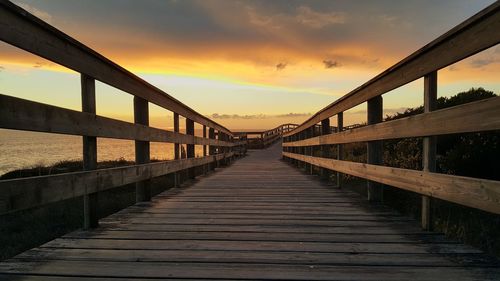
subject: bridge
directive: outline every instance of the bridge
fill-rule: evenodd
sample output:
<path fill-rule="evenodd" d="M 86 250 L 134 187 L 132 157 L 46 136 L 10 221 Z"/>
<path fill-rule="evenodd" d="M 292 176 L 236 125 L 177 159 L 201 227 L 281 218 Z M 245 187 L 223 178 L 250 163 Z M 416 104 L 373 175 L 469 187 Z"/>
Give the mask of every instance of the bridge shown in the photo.
<path fill-rule="evenodd" d="M 432 220 L 429 209 L 435 198 L 494 214 L 500 214 L 500 181 L 435 173 L 436 135 L 500 130 L 500 96 L 436 111 L 437 87 L 437 71 L 500 43 L 500 3 L 496 2 L 428 44 L 376 77 L 324 108 L 300 125 L 286 124 L 265 132 L 233 132 L 187 106 L 76 40 L 8 1 L 2 0 L 0 4 L 0 40 L 73 70 L 81 74 L 82 111 L 76 111 L 0 94 L 0 128 L 65 134 L 82 136 L 84 171 L 0 181 L 0 214 L 10 214 L 72 198 L 82 198 L 84 213 L 82 228 L 0 263 L 0 280 L 150 280 L 154 279 L 191 280 L 209 279 L 250 280 L 500 280 L 500 269 L 498 261 L 479 250 L 430 231 Z M 382 121 L 384 93 L 424 77 L 424 114 L 390 121 Z M 95 79 L 134 96 L 134 124 L 95 114 Z M 382 140 L 423 137 L 423 171 L 384 166 L 382 162 Z M 97 137 L 135 140 L 136 165 L 97 170 Z M 420 222 L 401 215 L 383 204 L 384 184 L 420 194 L 422 203 Z M 99 193 L 131 183 L 136 184 L 136 204 L 103 219 L 99 212 Z M 155 104 L 171 111 L 174 117 L 173 131 L 149 127 L 148 103 Z M 363 103 L 367 104 L 367 125 L 359 127 L 343 127 L 343 112 Z M 174 161 L 150 162 L 150 142 L 174 143 Z M 368 156 L 365 164 L 342 159 L 344 144 L 366 142 Z M 366 179 L 367 199 L 354 192 L 340 180 L 341 173 Z M 165 185 L 163 193 L 152 194 L 151 179 L 169 174 L 175 179 L 173 188 Z M 186 132 L 181 134 L 179 127 L 180 116 L 186 117 Z M 203 136 L 195 136 L 195 123 L 203 127 Z M 195 157 L 195 146 L 203 146 L 203 156 Z M 181 144 L 186 146 L 185 159 L 180 152 Z"/>

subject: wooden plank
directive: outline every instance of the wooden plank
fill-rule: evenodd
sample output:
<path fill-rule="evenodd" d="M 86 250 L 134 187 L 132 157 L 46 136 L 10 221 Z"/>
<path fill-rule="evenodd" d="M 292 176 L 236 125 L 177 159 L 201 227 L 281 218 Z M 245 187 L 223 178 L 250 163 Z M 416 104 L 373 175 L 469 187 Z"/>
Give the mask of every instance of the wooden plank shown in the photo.
<path fill-rule="evenodd" d="M 138 204 L 101 220 L 101 228 L 89 231 L 76 231 L 0 264 L 0 274 L 17 274 L 21 276 L 41 274 L 53 280 L 52 276 L 125 279 L 130 278 L 193 278 L 260 280 L 265 279 L 306 280 L 331 279 L 348 280 L 430 280 L 437 275 L 442 281 L 452 277 L 457 280 L 498 278 L 498 261 L 485 257 L 479 250 L 422 230 L 413 220 L 403 217 L 383 206 L 367 204 L 352 192 L 329 188 L 314 177 L 299 174 L 297 170 L 280 161 L 281 146 L 275 145 L 267 150 L 252 151 L 249 156 L 224 169 L 193 182 L 191 186 L 176 188 L 166 191 L 151 202 Z M 245 185 L 237 186 L 241 180 Z"/>
<path fill-rule="evenodd" d="M 159 142 L 167 142 L 203 145 L 234 146 L 235 144 L 228 142 L 223 142 L 216 140 L 210 140 L 199 137 L 194 137 L 179 133 L 113 119 L 93 114 L 66 109 L 13 97 L 0 94 L 0 128 L 75 135 L 82 135 L 111 138 Z"/>
<path fill-rule="evenodd" d="M 83 232 L 79 231 L 65 235 L 63 239 L 113 239 L 136 240 L 208 240 L 216 241 L 218 240 L 229 241 L 277 241 L 302 242 L 306 241 L 311 242 L 323 242 L 336 243 L 340 242 L 361 243 L 398 243 L 411 244 L 416 243 L 420 244 L 425 243 L 431 244 L 436 243 L 443 243 L 456 244 L 450 241 L 442 235 L 426 233 L 416 234 L 408 234 L 394 233 L 384 234 L 362 233 L 341 233 L 324 235 L 324 233 L 304 233 L 282 232 L 246 232 L 236 231 L 232 232 L 216 231 L 207 232 L 199 231 L 182 231 L 178 232 L 174 231 L 162 232 L 157 231 L 153 232 L 149 231 L 117 230 L 100 230 L 95 232 Z"/>
<path fill-rule="evenodd" d="M 466 177 L 411 170 L 359 163 L 314 157 L 289 153 L 284 153 L 287 157 L 310 162 L 322 167 L 359 177 L 375 181 L 421 194 L 441 199 L 474 208 L 498 214 L 500 214 L 500 182 L 496 181 Z"/>
<path fill-rule="evenodd" d="M 197 122 L 217 129 L 231 135 L 228 129 L 200 114 L 164 92 L 88 47 L 45 22 L 37 18 L 9 1 L 0 1 L 0 20 L 0 40 L 15 46 L 81 73 L 84 73 L 102 82 L 167 109 L 180 114 Z"/>
<path fill-rule="evenodd" d="M 500 12 L 500 2 L 497 1 L 420 49 L 372 79 L 329 105 L 318 112 L 285 136 L 296 134 L 319 122 L 336 114 L 345 111 L 370 99 L 413 81 L 427 74 L 445 67 L 495 45 L 500 42 Z"/>
<path fill-rule="evenodd" d="M 159 162 L 107 169 L 69 173 L 54 175 L 33 177 L 0 181 L 0 213 L 5 213 L 32 207 L 76 197 L 84 195 L 85 189 L 90 193 L 101 191 L 128 184 L 164 175 L 189 168 L 214 162 L 218 159 L 222 159 L 225 155 L 221 155 L 211 156 L 200 158 L 187 159 Z"/>
<path fill-rule="evenodd" d="M 82 111 L 96 115 L 95 80 L 87 75 L 82 74 L 81 77 Z M 84 219 L 83 224 L 84 229 L 94 228 L 98 226 L 98 193 L 89 194 L 86 190 L 83 199 L 84 210 L 83 215 Z M 97 138 L 94 136 L 83 136 L 83 170 L 95 170 L 97 167 Z"/>
<path fill-rule="evenodd" d="M 491 130 L 500 130 L 500 113 L 498 109 L 500 106 L 500 96 L 443 109 L 394 120 L 347 130 L 343 132 L 293 142 L 283 143 L 283 146 L 288 147 L 347 143 L 411 137 L 420 137 L 449 134 L 486 131 Z"/>
<path fill-rule="evenodd" d="M 56 239 L 41 246 L 40 249 L 110 249 L 133 250 L 143 249 L 144 250 L 185 250 L 218 251 L 279 251 L 295 252 L 300 253 L 305 252 L 328 253 L 376 253 L 399 254 L 424 254 L 428 253 L 443 254 L 480 254 L 482 252 L 474 248 L 460 244 L 438 243 L 429 244 L 425 243 L 407 243 L 363 243 L 341 242 L 337 243 L 319 242 L 301 242 L 301 243 L 285 241 L 245 241 L 191 240 L 132 240 L 110 239 L 71 239 Z"/>
<path fill-rule="evenodd" d="M 16 257 L 15 261 L 58 260 L 81 261 L 109 261 L 132 262 L 139 260 L 143 262 L 206 262 L 211 263 L 215 261 L 223 263 L 242 263 L 249 264 L 253 263 L 266 264 L 295 264 L 328 265 L 369 266 L 379 265 L 384 266 L 423 266 L 432 267 L 437 266 L 444 267 L 457 266 L 457 262 L 447 260 L 436 254 L 394 254 L 390 255 L 382 254 L 366 254 L 362 253 L 354 255 L 347 253 L 321 253 L 311 252 L 297 253 L 273 251 L 263 251 L 250 254 L 245 251 L 229 251 L 167 250 L 133 250 L 99 249 L 91 251 L 76 249 L 39 249 L 29 251 Z M 496 263 L 483 260 L 473 256 L 468 259 L 458 260 L 464 266 L 470 266 L 483 267 L 496 265 Z"/>
<path fill-rule="evenodd" d="M 307 265 L 223 263 L 180 263 L 158 262 L 120 262 L 98 261 L 53 261 L 48 264 L 41 262 L 8 262 L 0 264 L 0 272 L 10 274 L 29 271 L 35 274 L 51 274 L 68 276 L 125 278 L 129 277 L 146 278 L 196 278 L 223 279 L 270 280 L 435 280 L 438 275 L 440 280 L 498 280 L 500 269 L 496 268 L 467 268 L 445 267 L 376 266 L 347 266 L 323 265 L 313 266 Z"/>

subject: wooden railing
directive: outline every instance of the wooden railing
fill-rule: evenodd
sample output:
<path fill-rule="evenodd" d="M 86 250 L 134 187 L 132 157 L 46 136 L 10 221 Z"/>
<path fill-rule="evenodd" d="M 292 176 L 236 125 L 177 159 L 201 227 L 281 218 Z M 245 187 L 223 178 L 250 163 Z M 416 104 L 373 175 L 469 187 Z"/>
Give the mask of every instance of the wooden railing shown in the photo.
<path fill-rule="evenodd" d="M 292 124 L 289 123 L 280 125 L 275 128 L 269 130 L 263 131 L 240 131 L 234 132 L 235 137 L 237 137 L 241 140 L 245 142 L 248 149 L 259 149 L 266 148 L 280 139 L 284 133 L 286 133 L 292 130 L 298 126 L 297 124 Z"/>
<path fill-rule="evenodd" d="M 136 202 L 147 201 L 151 198 L 150 179 L 160 176 L 186 170 L 190 179 L 195 176 L 194 167 L 213 165 L 219 161 L 233 158 L 243 142 L 235 141 L 231 131 L 202 115 L 81 43 L 8 1 L 1 0 L 0 5 L 0 40 L 73 70 L 81 74 L 82 111 L 71 110 L 0 94 L 0 128 L 43 132 L 83 136 L 83 171 L 78 172 L 0 181 L 0 214 L 16 211 L 80 196 L 84 196 L 84 228 L 94 227 L 98 224 L 97 203 L 96 199 L 98 192 L 136 182 Z M 95 79 L 134 96 L 134 123 L 127 122 L 96 115 Z M 97 137 L 131 140 L 135 140 L 135 159 L 136 165 L 124 167 L 97 170 Z M 149 127 L 148 103 L 153 103 L 165 109 L 172 111 L 174 116 L 174 130 L 170 131 Z M 174 143 L 174 160 L 150 163 L 150 142 Z M 179 133 L 179 116 L 186 117 L 186 134 Z M 195 121 L 203 126 L 203 137 L 194 136 Z M 203 156 L 195 159 L 195 145 L 203 145 Z M 186 145 L 186 159 L 181 159 L 180 148 L 182 144 Z"/>
<path fill-rule="evenodd" d="M 496 2 L 490 6 L 438 38 L 366 83 L 347 94 L 318 112 L 291 132 L 284 134 L 283 157 L 301 166 L 313 165 L 321 168 L 322 173 L 327 173 L 331 170 L 367 179 L 368 183 L 368 200 L 379 201 L 383 198 L 381 183 L 422 194 L 422 227 L 428 230 L 430 223 L 429 198 L 433 197 L 494 213 L 500 214 L 500 182 L 482 179 L 435 173 L 436 135 L 486 131 L 500 129 L 500 96 L 436 111 L 437 87 L 437 71 L 488 48 L 497 45 L 500 41 L 500 2 Z M 386 122 L 382 122 L 382 94 L 413 81 L 424 76 L 424 113 L 418 115 Z M 423 171 L 395 168 L 382 166 L 382 140 L 404 138 L 423 137 Z M 343 112 L 367 101 L 367 126 L 347 130 L 343 130 Z M 367 163 L 358 163 L 342 160 L 342 143 L 367 142 Z M 338 147 L 337 159 L 326 158 L 327 147 L 334 145 Z M 339 130 L 331 133 L 330 118 L 336 115 Z M 319 122 L 322 129 L 318 134 L 314 129 Z M 321 150 L 316 153 L 322 156 L 313 156 L 313 150 Z"/>

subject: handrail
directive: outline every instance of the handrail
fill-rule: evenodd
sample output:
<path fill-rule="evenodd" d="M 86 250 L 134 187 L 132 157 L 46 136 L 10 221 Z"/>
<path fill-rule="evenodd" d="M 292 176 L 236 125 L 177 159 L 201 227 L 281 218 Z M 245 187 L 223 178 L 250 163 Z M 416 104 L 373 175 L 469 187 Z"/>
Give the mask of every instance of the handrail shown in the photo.
<path fill-rule="evenodd" d="M 259 149 L 267 147 L 275 142 L 282 137 L 283 134 L 292 130 L 298 126 L 297 124 L 287 123 L 286 124 L 282 124 L 274 128 L 268 130 L 262 131 L 241 131 L 233 132 L 239 139 L 243 139 L 246 143 L 247 148 Z M 251 138 L 249 135 L 258 135 L 258 137 Z"/>
<path fill-rule="evenodd" d="M 149 101 L 159 106 L 179 114 L 196 122 L 221 131 L 231 136 L 232 134 L 230 130 L 192 109 L 158 88 L 154 86 L 80 42 L 7 0 L 1 0 L 0 5 L 0 40 L 76 71 L 87 75 L 95 79 L 126 92 Z"/>
<path fill-rule="evenodd" d="M 323 176 L 333 171 L 337 171 L 337 185 L 341 185 L 340 178 L 341 172 L 363 178 L 367 180 L 368 201 L 382 201 L 383 190 L 381 183 L 418 193 L 422 195 L 422 227 L 428 230 L 430 226 L 430 198 L 437 198 L 500 215 L 500 181 L 450 175 L 436 173 L 436 136 L 448 134 L 500 130 L 500 96 L 465 104 L 437 110 L 437 71 L 447 66 L 500 43 L 500 1 L 491 5 L 444 34 L 414 53 L 318 112 L 297 127 L 283 136 L 283 158 L 313 173 L 313 167 L 318 167 Z M 424 79 L 424 113 L 404 118 L 383 122 L 383 105 L 382 94 L 423 77 Z M 423 171 L 388 167 L 383 165 L 383 149 L 381 141 L 412 137 L 423 137 Z M 343 112 L 364 102 L 367 102 L 367 115 L 368 125 L 343 128 Z M 343 160 L 343 143 L 367 142 L 367 163 L 359 163 Z M 331 145 L 337 146 L 337 159 L 332 159 L 328 152 Z M 338 129 L 333 131 L 330 125 L 330 117 L 337 116 Z M 316 129 L 321 121 L 320 130 Z"/>
<path fill-rule="evenodd" d="M 12 180 L 0 180 L 0 215 L 84 195 L 84 228 L 97 227 L 98 220 L 97 207 L 97 192 L 131 183 L 136 183 L 136 202 L 149 201 L 151 197 L 150 179 L 156 177 L 174 173 L 175 185 L 179 185 L 180 181 L 179 172 L 186 171 L 187 178 L 195 178 L 195 167 L 202 167 L 204 172 L 231 161 L 234 157 L 241 155 L 246 142 L 236 139 L 231 131 L 194 110 L 73 38 L 36 17 L 7 0 L 0 0 L 0 40 L 78 72 L 81 76 L 82 111 L 77 111 L 0 94 L 0 128 L 75 135 L 83 136 L 83 172 L 67 173 L 37 177 L 29 177 Z M 96 115 L 95 79 L 119 89 L 134 96 L 134 123 Z M 135 140 L 135 165 L 117 168 L 97 170 L 97 137 Z M 149 127 L 149 101 L 174 113 L 174 131 Z M 149 142 L 165 142 L 174 144 L 174 160 L 151 163 Z M 186 133 L 180 133 L 179 128 L 180 115 L 186 117 Z M 203 125 L 203 137 L 195 136 L 194 130 L 195 122 Z M 195 145 L 203 145 L 203 156 L 195 158 Z M 186 144 L 186 159 L 181 159 L 180 144 Z"/>
<path fill-rule="evenodd" d="M 420 49 L 359 87 L 353 90 L 319 111 L 292 131 L 283 136 L 289 136 L 296 134 L 330 117 L 347 110 L 382 94 L 411 82 L 433 72 L 466 58 L 495 45 L 499 42 L 500 23 L 498 13 L 500 9 L 500 2 L 497 1 Z"/>

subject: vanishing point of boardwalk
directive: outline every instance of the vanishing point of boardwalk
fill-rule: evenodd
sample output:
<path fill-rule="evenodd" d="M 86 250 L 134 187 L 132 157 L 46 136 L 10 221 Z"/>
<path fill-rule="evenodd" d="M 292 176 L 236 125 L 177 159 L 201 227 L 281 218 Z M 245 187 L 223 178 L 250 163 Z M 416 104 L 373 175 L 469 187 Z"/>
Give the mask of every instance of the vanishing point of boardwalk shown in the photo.
<path fill-rule="evenodd" d="M 370 205 L 355 193 L 325 185 L 317 177 L 304 174 L 281 160 L 281 144 L 276 144 L 265 150 L 250 151 L 249 156 L 236 162 L 229 167 L 200 178 L 191 185 L 169 190 L 155 197 L 152 202 L 135 205 L 105 219 L 100 228 L 89 231 L 76 231 L 0 264 L 0 272 L 20 275 L 0 275 L 0 279 L 29 280 L 78 280 L 89 278 L 96 280 L 139 278 L 143 280 L 160 278 L 261 280 L 265 279 L 308 280 L 498 280 L 500 273 L 494 262 L 487 259 L 476 249 L 447 240 L 441 235 L 422 231 L 415 222 L 381 206 Z"/>

